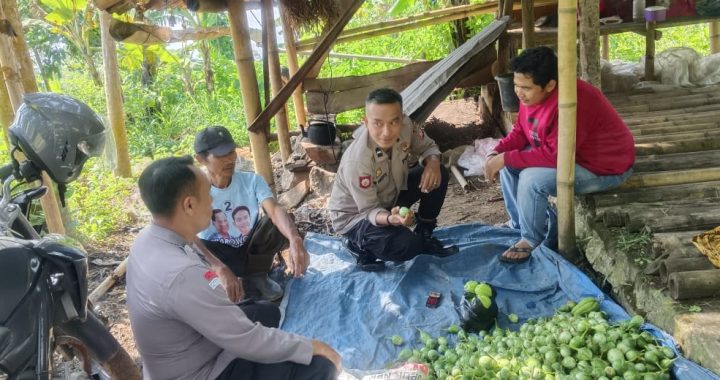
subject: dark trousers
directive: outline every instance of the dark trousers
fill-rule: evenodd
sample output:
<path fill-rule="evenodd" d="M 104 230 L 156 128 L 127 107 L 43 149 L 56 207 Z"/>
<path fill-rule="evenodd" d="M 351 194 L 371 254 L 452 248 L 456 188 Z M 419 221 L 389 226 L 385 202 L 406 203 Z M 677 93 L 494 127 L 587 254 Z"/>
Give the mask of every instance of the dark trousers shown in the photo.
<path fill-rule="evenodd" d="M 243 277 L 252 274 L 261 273 L 265 273 L 269 271 L 275 255 L 278 252 L 289 247 L 289 242 L 276 227 L 268 216 L 263 215 L 252 230 L 245 243 L 239 247 L 234 247 L 218 242 L 202 240 L 206 247 L 220 260 L 225 264 L 239 277 Z"/>
<path fill-rule="evenodd" d="M 355 246 L 379 259 L 386 261 L 403 261 L 410 260 L 422 252 L 423 240 L 420 236 L 404 226 L 375 226 L 366 219 L 354 225 L 345 235 Z M 401 192 L 398 197 L 397 206 L 408 207 L 419 201 L 420 203 L 416 217 L 419 225 L 423 223 L 430 224 L 430 229 L 434 228 L 438 216 L 444 202 L 449 180 L 449 175 L 446 169 L 441 166 L 441 183 L 439 187 L 428 193 L 423 193 L 418 189 L 424 167 L 418 166 L 410 169 L 407 184 L 408 189 Z"/>
<path fill-rule="evenodd" d="M 288 362 L 265 364 L 254 362 L 239 358 L 232 361 L 216 379 L 221 380 L 256 380 L 274 379 L 283 380 L 311 380 L 316 379 L 323 380 L 336 379 L 336 370 L 333 363 L 324 357 L 314 356 L 312 362 L 308 365 L 304 365 Z M 270 302 L 258 301 L 253 301 L 238 305 L 253 322 L 258 322 L 267 327 L 279 327 L 280 313 L 278 306 Z"/>

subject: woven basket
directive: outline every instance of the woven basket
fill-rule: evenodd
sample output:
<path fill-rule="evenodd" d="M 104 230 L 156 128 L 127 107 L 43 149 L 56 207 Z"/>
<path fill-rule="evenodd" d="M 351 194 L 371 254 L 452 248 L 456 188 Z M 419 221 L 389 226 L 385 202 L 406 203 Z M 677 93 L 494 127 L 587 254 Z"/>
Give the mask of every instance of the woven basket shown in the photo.
<path fill-rule="evenodd" d="M 720 226 L 702 233 L 693 237 L 692 240 L 693 243 L 703 255 L 707 256 L 710 261 L 717 267 L 720 268 Z"/>

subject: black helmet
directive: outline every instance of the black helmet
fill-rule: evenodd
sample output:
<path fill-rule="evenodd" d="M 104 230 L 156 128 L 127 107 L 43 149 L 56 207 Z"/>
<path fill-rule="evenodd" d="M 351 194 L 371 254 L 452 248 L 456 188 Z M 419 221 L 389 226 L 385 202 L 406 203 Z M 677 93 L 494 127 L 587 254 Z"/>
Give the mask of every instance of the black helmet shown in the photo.
<path fill-rule="evenodd" d="M 17 146 L 36 167 L 47 172 L 57 184 L 66 184 L 76 179 L 89 156 L 99 155 L 103 150 L 105 139 L 105 127 L 98 115 L 87 105 L 69 96 L 52 93 L 33 93 L 24 95 L 22 104 L 17 111 L 15 119 L 9 130 L 12 145 Z"/>

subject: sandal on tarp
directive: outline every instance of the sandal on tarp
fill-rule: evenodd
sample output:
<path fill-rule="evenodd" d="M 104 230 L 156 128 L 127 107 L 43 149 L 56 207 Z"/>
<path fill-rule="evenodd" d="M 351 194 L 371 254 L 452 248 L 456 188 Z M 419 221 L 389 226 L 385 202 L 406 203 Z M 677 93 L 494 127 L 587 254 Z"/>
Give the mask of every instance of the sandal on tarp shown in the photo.
<path fill-rule="evenodd" d="M 526 248 L 518 247 L 514 244 L 498 258 L 503 262 L 515 264 L 519 264 L 527 261 L 530 259 L 533 248 Z M 507 252 L 527 253 L 527 256 L 519 258 L 510 258 L 503 255 Z"/>

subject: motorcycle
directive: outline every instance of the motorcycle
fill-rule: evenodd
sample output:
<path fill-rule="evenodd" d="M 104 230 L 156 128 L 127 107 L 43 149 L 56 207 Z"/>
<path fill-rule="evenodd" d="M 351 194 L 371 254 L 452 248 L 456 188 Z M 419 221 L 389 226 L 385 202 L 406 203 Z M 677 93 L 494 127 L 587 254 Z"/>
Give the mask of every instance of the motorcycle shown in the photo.
<path fill-rule="evenodd" d="M 87 158 L 101 151 L 104 144 L 104 125 L 97 115 L 85 104 L 65 95 L 36 93 L 25 95 L 23 105 L 18 109 L 17 116 L 9 131 L 11 143 L 11 163 L 0 168 L 2 191 L 0 202 L 0 323 L 0 374 L 4 373 L 8 380 L 25 379 L 49 380 L 52 376 L 54 351 L 65 357 L 78 357 L 88 378 L 105 378 L 140 379 L 139 371 L 130 357 L 88 305 L 87 256 L 81 246 L 65 236 L 49 234 L 42 237 L 28 219 L 30 205 L 45 194 L 49 188 L 39 183 L 44 170 L 58 186 L 61 200 L 64 204 L 65 185 L 77 178 Z M 12 185 L 15 181 L 21 184 L 21 190 L 12 195 Z"/>

